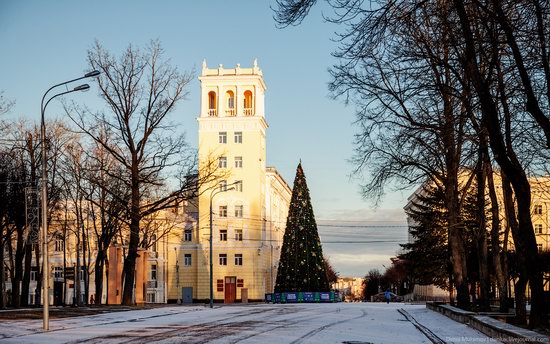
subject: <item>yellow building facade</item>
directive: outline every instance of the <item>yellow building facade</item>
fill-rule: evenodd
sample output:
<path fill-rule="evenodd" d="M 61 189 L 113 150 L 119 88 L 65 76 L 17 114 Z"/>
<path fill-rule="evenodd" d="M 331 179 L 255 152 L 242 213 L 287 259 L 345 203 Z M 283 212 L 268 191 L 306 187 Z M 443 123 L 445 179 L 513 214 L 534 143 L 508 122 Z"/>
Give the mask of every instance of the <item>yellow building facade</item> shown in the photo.
<path fill-rule="evenodd" d="M 263 300 L 266 293 L 272 292 L 284 233 L 284 228 L 291 196 L 291 189 L 274 167 L 266 167 L 266 132 L 268 127 L 265 117 L 264 96 L 266 88 L 262 73 L 255 60 L 252 68 L 225 68 L 221 65 L 217 68 L 208 68 L 204 61 L 199 79 L 201 83 L 201 110 L 198 118 L 199 134 L 199 167 L 214 159 L 221 177 L 214 182 L 199 186 L 197 223 L 184 233 L 182 240 L 173 247 L 177 255 L 176 271 L 168 271 L 169 287 L 168 300 L 201 301 L 210 299 L 210 227 L 212 231 L 213 292 L 215 301 L 230 303 L 244 299 Z M 210 221 L 212 215 L 212 228 Z"/>

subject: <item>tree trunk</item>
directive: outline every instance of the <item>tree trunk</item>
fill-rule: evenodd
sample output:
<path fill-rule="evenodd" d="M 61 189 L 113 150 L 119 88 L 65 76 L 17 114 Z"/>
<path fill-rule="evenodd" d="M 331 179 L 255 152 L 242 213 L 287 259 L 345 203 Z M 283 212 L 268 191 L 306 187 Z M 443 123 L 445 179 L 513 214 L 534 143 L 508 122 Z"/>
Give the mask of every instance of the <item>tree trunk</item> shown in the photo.
<path fill-rule="evenodd" d="M 23 228 L 17 228 L 17 238 L 15 258 L 14 267 L 14 273 L 12 281 L 12 302 L 14 307 L 20 307 L 21 295 L 21 283 L 23 272 L 23 262 L 25 254 L 23 243 Z"/>
<path fill-rule="evenodd" d="M 521 276 L 516 283 L 515 284 L 515 289 L 514 287 L 516 304 L 515 312 L 516 316 L 515 317 L 515 322 L 520 325 L 523 325 L 527 323 L 526 306 L 525 308 L 526 303 L 526 299 L 525 294 L 526 290 L 527 278 Z"/>
<path fill-rule="evenodd" d="M 27 242 L 25 244 L 24 272 L 22 281 L 21 296 L 21 306 L 25 307 L 28 306 L 29 302 L 30 277 L 31 272 L 32 254 L 32 250 L 31 235 L 29 234 L 27 238 Z"/>
<path fill-rule="evenodd" d="M 35 299 L 37 304 L 39 304 L 41 299 L 42 289 L 42 284 L 43 272 L 41 271 L 40 256 L 40 245 L 36 243 L 35 248 L 35 260 L 37 268 L 37 284 L 35 292 Z"/>
<path fill-rule="evenodd" d="M 135 277 L 135 267 L 139 242 L 140 226 L 140 204 L 139 175 L 137 163 L 137 153 L 134 153 L 135 157 L 132 158 L 133 163 L 132 170 L 132 186 L 131 209 L 130 236 L 128 253 L 124 261 L 124 283 L 122 299 L 122 304 L 127 305 L 134 305 L 133 297 Z"/>
<path fill-rule="evenodd" d="M 451 255 L 450 256 L 453 272 L 454 282 L 457 291 L 456 296 L 458 308 L 469 309 L 470 307 L 467 276 L 467 271 L 463 227 L 460 218 L 460 211 L 458 189 L 458 162 L 455 155 L 455 144 L 452 125 L 448 125 L 448 129 L 444 139 L 446 148 L 446 156 L 447 178 L 445 189 L 445 201 L 448 212 L 448 241 Z"/>
<path fill-rule="evenodd" d="M 526 260 L 523 254 L 517 252 L 523 248 L 515 243 L 515 237 L 519 231 L 519 225 L 516 218 L 516 212 L 513 200 L 513 192 L 510 183 L 507 178 L 503 175 L 502 180 L 503 194 L 506 217 L 508 222 L 507 224 L 511 231 L 514 238 L 516 257 L 516 265 L 518 268 L 518 272 L 521 283 L 518 282 L 522 288 L 520 293 L 518 290 L 517 285 L 514 289 L 516 303 L 515 307 L 516 315 L 516 322 L 519 324 L 525 324 L 526 320 L 525 313 L 526 315 L 525 294 L 525 286 L 527 279 L 527 273 Z"/>
<path fill-rule="evenodd" d="M 485 212 L 486 208 L 486 199 L 485 195 L 486 189 L 486 169 L 485 146 L 484 133 L 480 133 L 480 143 L 478 159 L 477 182 L 477 199 L 478 221 L 478 226 L 476 236 L 476 251 L 478 259 L 479 281 L 480 292 L 478 302 L 480 311 L 489 311 L 490 309 L 489 295 L 490 287 L 488 260 L 487 236 L 486 232 L 487 228 L 487 221 Z"/>
<path fill-rule="evenodd" d="M 94 301 L 96 305 L 100 305 L 101 303 L 103 292 L 103 283 L 104 269 L 106 254 L 106 250 L 104 250 L 102 244 L 98 240 L 98 250 L 96 259 L 94 272 L 95 276 L 95 294 L 96 296 Z"/>
<path fill-rule="evenodd" d="M 5 263 L 4 254 L 4 250 L 5 244 L 4 244 L 7 240 L 5 242 L 4 237 L 4 229 L 0 227 L 0 309 L 4 309 L 6 307 L 5 298 L 5 270 L 4 261 Z"/>
<path fill-rule="evenodd" d="M 507 261 L 505 251 L 500 245 L 500 214 L 498 200 L 494 183 L 492 166 L 488 157 L 488 151 L 486 164 L 487 172 L 487 179 L 489 195 L 491 202 L 491 240 L 492 258 L 498 290 L 499 298 L 500 312 L 507 313 L 509 307 L 508 302 Z M 507 243 L 502 244 L 506 245 Z"/>

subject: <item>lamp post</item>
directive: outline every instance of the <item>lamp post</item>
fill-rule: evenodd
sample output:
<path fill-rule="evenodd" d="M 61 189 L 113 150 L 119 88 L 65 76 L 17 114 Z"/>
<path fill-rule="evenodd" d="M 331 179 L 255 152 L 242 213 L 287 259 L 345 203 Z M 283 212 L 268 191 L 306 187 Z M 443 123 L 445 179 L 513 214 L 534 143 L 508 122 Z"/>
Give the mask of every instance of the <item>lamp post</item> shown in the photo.
<path fill-rule="evenodd" d="M 42 214 L 42 244 L 43 284 L 43 288 L 42 292 L 43 296 L 43 328 L 45 331 L 49 330 L 49 295 L 48 291 L 49 285 L 48 247 L 47 202 L 47 169 L 46 152 L 45 121 L 44 117 L 46 108 L 50 101 L 57 97 L 74 92 L 85 91 L 91 87 L 87 84 L 84 84 L 67 91 L 56 94 L 48 99 L 46 103 L 44 104 L 47 94 L 54 88 L 74 82 L 83 79 L 97 76 L 101 73 L 96 70 L 91 72 L 90 72 L 81 77 L 57 84 L 49 88 L 42 97 L 41 106 L 41 148 L 42 170 L 41 196 L 42 200 L 41 206 Z"/>
<path fill-rule="evenodd" d="M 209 209 L 210 227 L 209 239 L 210 239 L 209 245 L 210 253 L 210 279 L 209 277 L 210 283 L 210 308 L 213 308 L 213 212 L 212 205 L 214 196 L 220 193 L 229 191 L 235 189 L 235 187 L 227 188 L 228 185 L 225 185 L 225 186 L 218 188 L 213 189 L 210 195 L 210 205 Z M 229 185 L 234 185 L 239 182 L 236 182 Z"/>

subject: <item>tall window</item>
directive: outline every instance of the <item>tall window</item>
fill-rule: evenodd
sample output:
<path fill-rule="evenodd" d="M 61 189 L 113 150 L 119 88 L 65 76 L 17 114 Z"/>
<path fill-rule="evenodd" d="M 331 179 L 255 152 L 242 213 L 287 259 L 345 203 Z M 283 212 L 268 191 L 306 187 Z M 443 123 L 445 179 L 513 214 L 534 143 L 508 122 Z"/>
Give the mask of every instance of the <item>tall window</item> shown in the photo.
<path fill-rule="evenodd" d="M 190 229 L 185 229 L 184 234 L 184 241 L 188 241 L 186 242 L 192 241 L 192 230 Z"/>
<path fill-rule="evenodd" d="M 219 157 L 219 168 L 227 168 L 227 158 L 222 156 L 223 157 Z"/>
<path fill-rule="evenodd" d="M 542 205 L 535 205 L 535 214 L 538 215 L 542 215 L 543 213 L 543 209 Z"/>
<path fill-rule="evenodd" d="M 237 143 L 241 144 L 243 140 L 243 136 L 242 132 L 235 132 L 234 135 L 234 142 Z"/>
<path fill-rule="evenodd" d="M 151 244 L 152 242 L 151 251 L 153 252 L 157 252 L 157 237 L 154 233 L 151 237 Z"/>
<path fill-rule="evenodd" d="M 219 254 L 219 265 L 227 265 L 227 254 Z"/>
<path fill-rule="evenodd" d="M 542 252 L 543 248 L 543 245 L 541 243 L 537 243 L 537 248 L 539 253 Z"/>
<path fill-rule="evenodd" d="M 30 276 L 30 280 L 33 281 L 37 281 L 38 271 L 38 267 L 36 266 L 31 266 Z"/>
<path fill-rule="evenodd" d="M 153 281 L 156 281 L 157 279 L 157 266 L 158 265 L 154 264 L 152 265 L 151 266 L 151 275 L 150 273 L 151 279 L 149 280 Z"/>
<path fill-rule="evenodd" d="M 243 216 L 243 205 L 236 205 L 235 208 L 235 217 L 240 218 L 244 217 Z"/>
<path fill-rule="evenodd" d="M 214 91 L 210 91 L 208 94 L 208 102 L 209 106 L 208 115 L 211 116 L 217 116 L 217 107 L 216 94 Z"/>
<path fill-rule="evenodd" d="M 534 225 L 535 229 L 535 233 L 538 234 L 542 234 L 543 232 L 543 224 L 542 224 L 539 223 Z"/>
<path fill-rule="evenodd" d="M 240 192 L 242 192 L 243 188 L 243 182 L 240 180 L 236 181 L 235 180 L 234 188 L 235 186 L 235 191 Z"/>
<path fill-rule="evenodd" d="M 221 182 L 220 180 L 219 187 L 220 191 L 227 191 L 227 182 L 226 180 L 222 180 Z"/>
<path fill-rule="evenodd" d="M 227 142 L 227 132 L 219 132 L 219 143 L 222 144 L 226 144 Z"/>
<path fill-rule="evenodd" d="M 235 254 L 235 265 L 238 266 L 242 266 L 243 264 L 243 255 L 241 254 Z"/>
<path fill-rule="evenodd" d="M 55 267 L 53 267 L 53 274 L 54 278 L 62 278 L 63 276 L 63 267 L 57 266 Z"/>
<path fill-rule="evenodd" d="M 219 217 L 227 217 L 227 206 L 219 206 Z"/>
<path fill-rule="evenodd" d="M 192 255 L 190 254 L 184 254 L 184 266 L 191 266 L 192 264 Z"/>
<path fill-rule="evenodd" d="M 227 230 L 225 229 L 221 229 L 220 232 L 220 241 L 227 241 Z"/>
<path fill-rule="evenodd" d="M 243 166 L 243 161 L 241 156 L 237 156 L 236 158 L 235 156 L 235 168 L 242 168 Z"/>
<path fill-rule="evenodd" d="M 246 116 L 250 116 L 254 114 L 253 109 L 253 103 L 252 92 L 248 90 L 244 92 L 244 113 Z"/>
<path fill-rule="evenodd" d="M 55 241 L 54 251 L 57 252 L 63 252 L 64 248 L 64 240 L 61 238 L 57 238 Z"/>
<path fill-rule="evenodd" d="M 234 93 L 230 90 L 226 92 L 226 107 L 227 105 L 226 114 L 228 116 L 235 116 L 235 100 Z"/>
<path fill-rule="evenodd" d="M 235 240 L 238 241 L 242 241 L 243 239 L 243 230 L 241 229 L 235 229 Z"/>

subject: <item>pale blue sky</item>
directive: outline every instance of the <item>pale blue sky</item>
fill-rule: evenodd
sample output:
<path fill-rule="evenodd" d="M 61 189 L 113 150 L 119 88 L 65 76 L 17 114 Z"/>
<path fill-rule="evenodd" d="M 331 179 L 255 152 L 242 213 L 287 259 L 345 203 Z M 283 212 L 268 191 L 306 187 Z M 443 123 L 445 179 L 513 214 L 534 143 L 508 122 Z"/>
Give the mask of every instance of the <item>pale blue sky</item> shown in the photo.
<path fill-rule="evenodd" d="M 181 70 L 199 69 L 205 57 L 210 67 L 222 64 L 228 68 L 239 62 L 243 68 L 249 66 L 256 57 L 263 72 L 268 89 L 266 93 L 266 116 L 269 126 L 267 137 L 268 165 L 275 166 L 292 187 L 296 165 L 301 157 L 308 182 L 317 219 L 323 225 L 321 219 L 338 220 L 362 220 L 351 224 L 373 225 L 383 223 L 369 221 L 398 221 L 390 224 L 404 224 L 404 214 L 401 209 L 406 202 L 407 193 L 391 193 L 375 212 L 371 202 L 360 199 L 358 181 L 350 181 L 349 176 L 354 167 L 347 161 L 353 155 L 353 109 L 328 97 L 327 83 L 330 79 L 327 69 L 335 60 L 329 55 L 337 46 L 330 38 L 341 28 L 322 21 L 322 6 L 316 7 L 302 25 L 281 30 L 275 27 L 270 8 L 274 1 L 68 1 L 16 1 L 0 0 L 0 38 L 2 53 L 0 59 L 0 90 L 5 90 L 5 96 L 18 102 L 9 116 L 38 120 L 41 95 L 51 85 L 81 75 L 86 68 L 86 51 L 96 39 L 112 52 L 118 54 L 130 43 L 141 47 L 152 39 L 159 39 L 172 63 Z M 396 243 L 378 244 L 327 244 L 323 248 L 341 275 L 363 275 L 371 268 L 389 264 L 389 259 L 399 247 Z M 357 240 L 406 240 L 406 228 L 338 228 L 320 226 L 322 240 L 350 239 Z M 197 137 L 196 117 L 199 109 L 199 84 L 196 78 L 190 86 L 188 99 L 179 105 L 173 117 L 185 131 L 189 142 L 196 147 Z M 92 90 L 85 94 L 76 94 L 70 98 L 92 107 L 98 106 L 97 93 L 92 84 Z M 47 116 L 53 118 L 62 113 L 59 104 L 49 105 Z M 351 234 L 332 236 L 340 231 Z"/>

